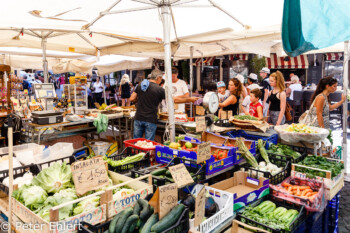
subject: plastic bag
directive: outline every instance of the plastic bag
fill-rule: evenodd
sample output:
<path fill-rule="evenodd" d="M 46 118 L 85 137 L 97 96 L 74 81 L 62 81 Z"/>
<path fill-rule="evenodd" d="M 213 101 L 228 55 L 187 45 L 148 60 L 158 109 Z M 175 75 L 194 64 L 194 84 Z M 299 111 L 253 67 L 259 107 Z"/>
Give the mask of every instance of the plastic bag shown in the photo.
<path fill-rule="evenodd" d="M 36 157 L 36 162 L 39 163 L 46 162 L 50 161 L 67 157 L 71 156 L 74 152 L 73 144 L 71 143 L 57 143 L 52 146 L 51 146 L 47 149 L 49 153 L 49 154 L 47 157 L 47 151 L 45 151 L 46 153 L 41 153 L 43 154 L 39 157 Z"/>
<path fill-rule="evenodd" d="M 317 131 L 317 133 L 308 133 L 288 132 L 284 130 L 290 125 L 281 125 L 279 126 L 275 126 L 274 128 L 275 130 L 278 134 L 281 139 L 287 142 L 294 143 L 296 143 L 302 141 L 313 143 L 319 142 L 325 139 L 329 134 L 329 130 L 321 128 L 309 126 L 312 129 Z"/>

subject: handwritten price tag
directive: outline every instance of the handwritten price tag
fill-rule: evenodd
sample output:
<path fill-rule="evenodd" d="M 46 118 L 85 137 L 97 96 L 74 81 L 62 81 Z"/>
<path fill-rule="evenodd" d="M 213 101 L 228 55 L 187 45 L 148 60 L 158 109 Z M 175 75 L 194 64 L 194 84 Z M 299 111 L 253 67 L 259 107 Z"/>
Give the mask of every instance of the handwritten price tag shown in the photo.
<path fill-rule="evenodd" d="M 206 128 L 205 117 L 195 117 L 196 125 L 196 132 L 202 132 L 206 130 Z"/>
<path fill-rule="evenodd" d="M 161 186 L 159 188 L 159 219 L 161 219 L 168 214 L 171 210 L 173 208 L 177 205 L 178 199 L 178 191 L 177 184 L 173 184 L 175 183 L 167 185 Z"/>
<path fill-rule="evenodd" d="M 206 192 L 204 185 L 203 187 L 196 197 L 195 202 L 195 215 L 194 226 L 197 227 L 202 222 L 205 212 L 205 190 Z"/>
<path fill-rule="evenodd" d="M 232 111 L 228 111 L 228 119 L 229 119 L 233 116 L 233 112 Z"/>
<path fill-rule="evenodd" d="M 181 188 L 190 184 L 194 183 L 194 181 L 193 179 L 187 170 L 184 164 L 182 163 L 177 165 L 169 167 L 169 170 L 174 180 L 178 187 L 179 188 Z"/>
<path fill-rule="evenodd" d="M 205 111 L 203 107 L 201 106 L 196 106 L 196 115 L 205 115 Z"/>
<path fill-rule="evenodd" d="M 227 111 L 221 111 L 221 116 L 219 117 L 223 120 L 226 120 L 227 118 Z"/>
<path fill-rule="evenodd" d="M 75 162 L 71 165 L 71 169 L 75 186 L 76 192 L 78 195 L 82 195 L 89 191 L 99 189 L 109 184 L 109 180 L 106 167 L 104 161 L 102 157 L 94 157 L 94 158 L 82 161 Z"/>
<path fill-rule="evenodd" d="M 197 162 L 197 164 L 202 163 L 202 162 L 207 160 L 210 159 L 211 155 L 211 144 L 210 142 L 206 142 L 204 143 L 198 144 Z"/>

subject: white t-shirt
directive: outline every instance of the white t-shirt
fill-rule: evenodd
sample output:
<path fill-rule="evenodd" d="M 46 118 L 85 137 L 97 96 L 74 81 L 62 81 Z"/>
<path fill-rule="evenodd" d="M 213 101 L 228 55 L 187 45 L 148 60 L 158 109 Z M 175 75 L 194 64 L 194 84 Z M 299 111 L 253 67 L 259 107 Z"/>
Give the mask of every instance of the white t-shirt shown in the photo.
<path fill-rule="evenodd" d="M 298 83 L 296 84 L 292 84 L 288 87 L 291 89 L 291 93 L 289 98 L 292 100 L 293 100 L 293 92 L 296 91 L 301 91 L 302 89 L 302 85 Z"/>
<path fill-rule="evenodd" d="M 179 96 L 181 96 L 189 92 L 187 85 L 185 81 L 179 79 L 176 83 L 172 83 L 172 94 L 174 97 Z M 178 109 L 175 110 L 175 112 L 180 112 L 185 113 L 185 104 L 176 104 L 178 105 Z"/>
<path fill-rule="evenodd" d="M 230 91 L 229 90 L 225 90 L 225 93 L 224 94 L 218 93 L 219 101 L 219 103 L 221 103 L 225 101 L 230 95 Z"/>
<path fill-rule="evenodd" d="M 99 83 L 95 82 L 93 85 L 94 89 L 94 93 L 99 93 L 103 92 L 103 86 L 101 81 L 97 82 Z"/>

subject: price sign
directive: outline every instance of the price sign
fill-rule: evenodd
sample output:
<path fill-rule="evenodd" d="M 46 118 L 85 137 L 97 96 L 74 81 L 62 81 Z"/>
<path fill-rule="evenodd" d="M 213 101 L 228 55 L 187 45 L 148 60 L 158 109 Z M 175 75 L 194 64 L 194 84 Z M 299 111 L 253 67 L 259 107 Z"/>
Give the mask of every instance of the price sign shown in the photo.
<path fill-rule="evenodd" d="M 223 120 L 226 120 L 227 118 L 227 111 L 221 111 L 221 116 L 219 117 Z"/>
<path fill-rule="evenodd" d="M 194 181 L 193 179 L 187 170 L 184 164 L 182 163 L 177 165 L 169 167 L 169 170 L 174 180 L 178 187 L 179 188 L 181 188 L 190 184 L 194 183 Z"/>
<path fill-rule="evenodd" d="M 202 117 L 195 117 L 196 125 L 196 132 L 202 132 L 206 130 L 205 116 L 204 118 L 204 116 Z"/>
<path fill-rule="evenodd" d="M 206 142 L 204 143 L 198 144 L 197 163 L 198 164 L 209 159 L 210 159 L 211 155 L 211 144 L 210 142 Z"/>
<path fill-rule="evenodd" d="M 205 115 L 205 109 L 201 106 L 196 106 L 196 115 Z"/>
<path fill-rule="evenodd" d="M 177 205 L 178 199 L 178 191 L 177 184 L 173 184 L 175 183 L 167 185 L 161 186 L 159 188 L 159 219 L 161 219 L 168 214 L 171 210 L 173 208 Z"/>
<path fill-rule="evenodd" d="M 109 184 L 109 180 L 105 163 L 102 157 L 94 157 L 94 158 L 82 161 L 75 162 L 71 165 L 71 169 L 75 186 L 76 192 L 78 195 L 82 195 L 89 191 L 96 190 L 101 188 Z"/>
<path fill-rule="evenodd" d="M 232 111 L 228 111 L 228 119 L 229 119 L 233 116 L 233 112 Z"/>
<path fill-rule="evenodd" d="M 196 197 L 195 202 L 195 215 L 194 226 L 196 227 L 202 222 L 205 212 L 205 199 L 206 201 L 205 192 L 206 191 L 204 185 L 203 187 Z"/>
<path fill-rule="evenodd" d="M 178 104 L 174 104 L 174 109 L 177 110 L 178 110 L 179 107 Z"/>

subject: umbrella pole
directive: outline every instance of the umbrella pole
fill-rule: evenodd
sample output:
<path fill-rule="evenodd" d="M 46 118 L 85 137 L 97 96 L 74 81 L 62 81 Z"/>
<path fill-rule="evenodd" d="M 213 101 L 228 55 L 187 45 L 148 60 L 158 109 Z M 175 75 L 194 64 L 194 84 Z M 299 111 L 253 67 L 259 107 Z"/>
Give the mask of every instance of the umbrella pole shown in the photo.
<path fill-rule="evenodd" d="M 348 174 L 348 172 L 349 172 L 347 168 L 348 164 L 348 157 L 349 155 L 347 153 L 347 118 L 348 104 L 346 100 L 343 104 L 343 151 L 345 166 L 345 173 Z M 349 41 L 345 41 L 344 44 L 344 58 L 343 73 L 343 86 L 344 94 L 347 95 L 348 85 L 348 69 L 349 55 L 349 51 L 348 44 L 349 46 Z"/>
<path fill-rule="evenodd" d="M 12 221 L 12 203 L 11 199 L 13 190 L 13 128 L 13 124 L 11 115 L 9 115 L 8 118 L 8 146 L 9 166 L 9 199 L 8 220 L 8 233 L 11 233 L 12 231 L 11 227 Z"/>
<path fill-rule="evenodd" d="M 193 55 L 194 47 L 192 46 L 190 46 L 190 64 L 189 62 L 190 68 L 190 97 L 192 97 L 193 87 Z M 193 117 L 193 104 L 191 101 L 190 106 L 190 117 Z"/>
<path fill-rule="evenodd" d="M 48 83 L 48 66 L 46 58 L 46 47 L 47 39 L 46 37 L 42 37 L 42 44 L 41 42 L 43 57 L 43 63 L 44 79 L 44 83 Z"/>
<path fill-rule="evenodd" d="M 170 34 L 170 27 L 171 17 L 168 5 L 164 5 L 161 7 L 162 21 L 163 26 L 164 46 L 164 57 L 165 71 L 166 77 L 167 93 L 166 91 L 167 98 L 168 116 L 169 124 L 170 140 L 171 142 L 175 142 L 175 128 L 174 109 L 174 105 L 172 95 L 172 82 L 171 61 L 171 57 Z"/>

